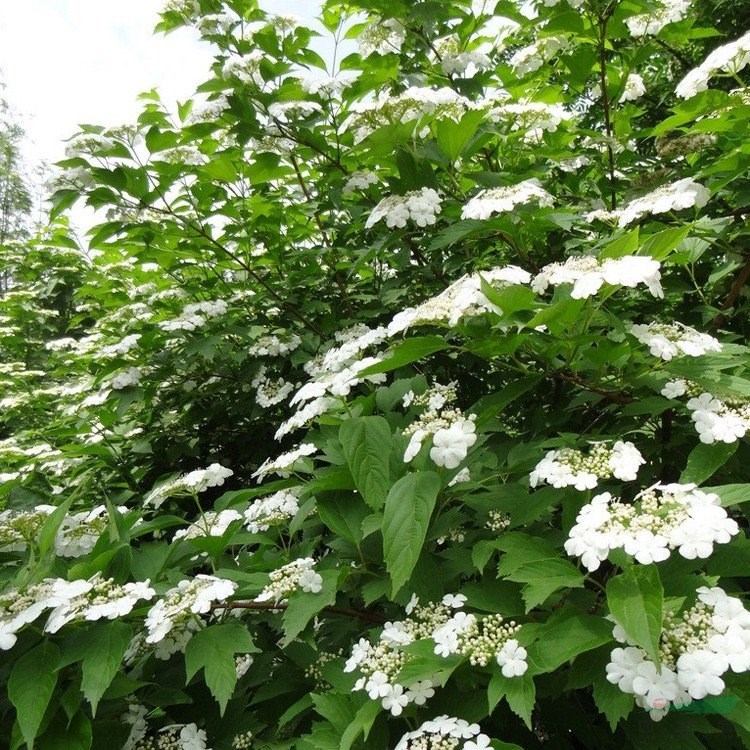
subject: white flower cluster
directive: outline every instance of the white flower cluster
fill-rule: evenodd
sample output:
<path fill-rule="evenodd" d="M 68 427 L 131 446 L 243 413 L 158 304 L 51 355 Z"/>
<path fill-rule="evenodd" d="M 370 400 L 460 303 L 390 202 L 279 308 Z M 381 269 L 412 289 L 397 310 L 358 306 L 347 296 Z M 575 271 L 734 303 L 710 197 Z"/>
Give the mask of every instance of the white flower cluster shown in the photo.
<path fill-rule="evenodd" d="M 410 219 L 415 222 L 418 226 L 423 227 L 434 224 L 437 220 L 437 214 L 440 213 L 442 200 L 437 192 L 431 188 L 424 187 L 419 190 L 413 191 L 401 196 L 395 195 L 384 198 L 373 210 L 366 222 L 365 228 L 370 228 L 383 218 L 389 228 L 403 228 Z"/>
<path fill-rule="evenodd" d="M 676 95 L 682 98 L 689 98 L 708 88 L 709 80 L 718 73 L 725 73 L 735 77 L 750 61 L 750 31 L 740 38 L 730 43 L 721 46 L 712 51 L 700 66 L 692 70 L 680 81 L 675 90 Z"/>
<path fill-rule="evenodd" d="M 136 744 L 132 746 L 133 750 L 208 750 L 206 743 L 207 739 L 206 731 L 198 728 L 195 723 L 181 725 L 171 725 L 163 728 L 155 735 L 142 737 Z"/>
<path fill-rule="evenodd" d="M 687 405 L 701 442 L 708 444 L 719 442 L 731 443 L 743 437 L 750 429 L 750 400 L 722 400 L 706 391 L 688 401 Z"/>
<path fill-rule="evenodd" d="M 720 352 L 722 347 L 719 341 L 708 334 L 702 333 L 690 327 L 678 322 L 671 324 L 654 323 L 648 324 L 640 324 L 631 326 L 630 333 L 641 343 L 649 347 L 651 354 L 666 361 L 683 354 L 694 357 L 703 355 L 707 352 Z"/>
<path fill-rule="evenodd" d="M 447 118 L 458 122 L 466 111 L 472 107 L 472 102 L 448 87 L 436 89 L 425 87 L 410 87 L 406 91 L 393 95 L 387 91 L 382 91 L 375 101 L 368 101 L 354 104 L 350 114 L 340 127 L 340 133 L 353 132 L 354 143 L 359 143 L 378 128 L 391 124 L 416 123 L 426 116 L 432 116 L 438 119 Z"/>
<path fill-rule="evenodd" d="M 635 73 L 630 73 L 627 77 L 623 91 L 619 99 L 620 103 L 637 100 L 646 93 L 645 85 L 642 77 Z"/>
<path fill-rule="evenodd" d="M 534 43 L 518 50 L 511 56 L 509 63 L 517 76 L 522 77 L 531 72 L 536 71 L 560 52 L 566 50 L 569 45 L 568 40 L 563 35 L 551 35 L 545 37 L 541 37 Z"/>
<path fill-rule="evenodd" d="M 55 548 L 56 554 L 62 557 L 79 557 L 89 553 L 94 547 L 101 535 L 107 529 L 108 519 L 106 506 L 100 505 L 90 510 L 66 515 L 58 529 L 55 539 Z M 116 510 L 121 514 L 128 513 L 128 507 L 120 506 Z"/>
<path fill-rule="evenodd" d="M 205 469 L 195 470 L 159 485 L 150 492 L 144 500 L 144 505 L 159 508 L 167 498 L 174 496 L 195 495 L 211 487 L 223 485 L 226 478 L 233 475 L 233 471 L 214 462 Z"/>
<path fill-rule="evenodd" d="M 222 67 L 221 75 L 225 79 L 237 78 L 242 84 L 249 85 L 263 86 L 265 82 L 259 71 L 261 64 L 266 57 L 265 53 L 260 49 L 254 49 L 247 54 L 232 56 L 226 59 Z"/>
<path fill-rule="evenodd" d="M 531 286 L 534 291 L 540 294 L 545 292 L 548 286 L 556 286 L 562 284 L 572 284 L 571 298 L 576 299 L 585 299 L 594 295 L 605 283 L 616 286 L 635 287 L 639 284 L 645 284 L 653 296 L 663 298 L 663 292 L 660 281 L 660 263 L 654 259 L 646 256 L 627 255 L 616 259 L 607 258 L 602 262 L 591 256 L 582 256 L 570 257 L 563 263 L 553 263 L 546 266 L 532 279 Z"/>
<path fill-rule="evenodd" d="M 295 334 L 283 335 L 269 334 L 260 337 L 247 351 L 252 356 L 264 356 L 283 357 L 295 350 L 301 345 L 301 338 Z"/>
<path fill-rule="evenodd" d="M 144 641 L 149 644 L 155 644 L 165 639 L 173 629 L 180 630 L 187 621 L 197 622 L 196 615 L 208 613 L 213 602 L 224 600 L 233 595 L 237 587 L 236 583 L 210 575 L 198 574 L 195 578 L 182 580 L 153 605 L 147 614 L 145 624 L 148 631 Z"/>
<path fill-rule="evenodd" d="M 86 554 L 92 550 L 107 525 L 108 520 L 106 506 L 100 505 L 91 510 L 66 515 L 59 527 L 55 537 L 55 553 L 62 557 L 79 557 Z M 56 508 L 51 505 L 40 505 L 29 511 L 7 510 L 0 512 L 0 546 L 4 552 L 15 552 L 24 551 L 29 543 L 36 539 L 44 523 Z M 116 509 L 122 514 L 127 513 L 128 509 L 124 506 L 120 506 Z"/>
<path fill-rule="evenodd" d="M 301 460 L 316 453 L 318 449 L 313 443 L 302 443 L 298 447 L 279 456 L 273 459 L 268 459 L 251 475 L 260 483 L 268 474 L 275 474 L 283 478 L 290 476 L 295 470 L 295 465 Z"/>
<path fill-rule="evenodd" d="M 383 373 L 363 377 L 359 374 L 362 370 L 381 361 L 381 357 L 361 357 L 362 352 L 369 347 L 382 343 L 388 335 L 385 328 L 370 329 L 365 326 L 358 326 L 336 335 L 342 346 L 332 348 L 319 358 L 307 365 L 305 370 L 313 376 L 312 380 L 302 386 L 290 401 L 291 405 L 307 403 L 278 428 L 275 438 L 279 439 L 289 432 L 306 424 L 309 420 L 326 412 L 343 397 L 348 395 L 354 386 L 364 381 L 375 383 L 385 382 L 386 377 Z"/>
<path fill-rule="evenodd" d="M 284 401 L 289 397 L 294 389 L 294 385 L 280 377 L 274 380 L 266 376 L 267 370 L 265 366 L 261 367 L 251 383 L 251 387 L 256 388 L 256 402 L 262 408 L 268 408 Z"/>
<path fill-rule="evenodd" d="M 270 582 L 254 600 L 258 602 L 273 601 L 276 605 L 285 602 L 288 596 L 296 590 L 300 588 L 303 592 L 317 594 L 322 590 L 322 577 L 313 568 L 315 560 L 311 558 L 301 558 L 270 572 Z"/>
<path fill-rule="evenodd" d="M 321 105 L 316 102 L 301 100 L 290 100 L 292 101 L 274 102 L 268 108 L 268 113 L 271 118 L 282 123 L 288 123 L 296 119 L 303 119 L 318 114 L 322 113 Z"/>
<path fill-rule="evenodd" d="M 374 54 L 383 55 L 400 52 L 402 46 L 405 40 L 405 30 L 402 24 L 395 19 L 378 19 L 366 27 L 360 34 L 357 41 L 360 54 L 363 58 Z"/>
<path fill-rule="evenodd" d="M 395 315 L 387 328 L 388 335 L 392 336 L 402 332 L 413 326 L 432 324 L 446 324 L 451 327 L 455 326 L 464 318 L 478 315 L 487 312 L 502 314 L 501 310 L 488 299 L 481 290 L 482 279 L 497 290 L 509 285 L 530 283 L 531 277 L 529 273 L 515 265 L 495 268 L 462 277 L 442 292 L 417 306 L 403 310 Z"/>
<path fill-rule="evenodd" d="M 588 213 L 584 219 L 589 222 L 594 220 L 617 221 L 618 227 L 623 228 L 649 214 L 661 214 L 693 207 L 700 208 L 706 205 L 710 196 L 708 190 L 703 186 L 689 178 L 684 178 L 672 184 L 662 186 L 649 193 L 631 201 L 622 208 L 613 211 L 599 210 Z"/>
<path fill-rule="evenodd" d="M 507 187 L 490 188 L 482 191 L 474 197 L 462 208 L 461 219 L 487 219 L 493 214 L 513 211 L 515 206 L 535 202 L 540 206 L 553 206 L 553 198 L 541 185 L 537 179 L 529 179 L 515 185 Z"/>
<path fill-rule="evenodd" d="M 159 327 L 168 332 L 184 330 L 185 331 L 192 331 L 205 325 L 208 320 L 225 314 L 228 308 L 227 303 L 222 300 L 215 300 L 195 303 L 191 303 L 185 306 L 182 312 L 178 317 L 160 322 Z"/>
<path fill-rule="evenodd" d="M 701 587 L 697 590 L 698 601 L 679 617 L 669 611 L 665 617 L 660 642 L 661 670 L 656 666 L 641 649 L 629 642 L 624 631 L 619 625 L 615 626 L 614 635 L 620 642 L 630 644 L 623 648 L 614 648 L 606 668 L 608 681 L 617 685 L 623 692 L 634 694 L 638 705 L 649 710 L 651 720 L 660 721 L 672 705 L 678 708 L 710 695 L 720 695 L 725 689 L 723 675 L 730 670 L 738 674 L 750 670 L 750 614 L 739 599 L 729 596 L 720 588 Z"/>
<path fill-rule="evenodd" d="M 186 529 L 181 529 L 175 532 L 173 539 L 175 541 L 182 539 L 186 540 L 209 537 L 221 537 L 233 522 L 242 519 L 242 515 L 238 512 L 231 509 L 219 511 L 206 511 L 200 519 L 193 523 Z"/>
<path fill-rule="evenodd" d="M 708 444 L 718 442 L 731 443 L 743 437 L 750 429 L 750 399 L 718 397 L 704 390 L 699 386 L 682 379 L 676 379 L 665 384 L 660 393 L 667 398 L 674 399 L 686 395 L 690 397 L 687 404 L 701 442 Z"/>
<path fill-rule="evenodd" d="M 367 171 L 358 171 L 351 174 L 342 188 L 343 195 L 351 195 L 358 190 L 366 190 L 370 185 L 374 185 L 378 183 L 378 178 L 373 172 Z"/>
<path fill-rule="evenodd" d="M 623 481 L 635 480 L 640 466 L 646 462 L 636 447 L 630 442 L 616 441 L 610 449 L 604 442 L 595 442 L 587 454 L 575 449 L 567 448 L 548 452 L 531 473 L 529 477 L 530 487 L 536 487 L 543 481 L 557 488 L 572 486 L 579 490 L 594 489 L 597 485 L 599 480 L 614 477 Z"/>
<path fill-rule="evenodd" d="M 140 369 L 136 367 L 131 367 L 118 373 L 114 376 L 109 384 L 110 387 L 115 390 L 120 390 L 125 388 L 137 386 L 139 384 L 142 374 Z"/>
<path fill-rule="evenodd" d="M 478 724 L 446 715 L 442 715 L 422 723 L 418 728 L 403 735 L 394 750 L 491 750 L 490 737 L 482 732 Z"/>
<path fill-rule="evenodd" d="M 269 496 L 260 498 L 251 504 L 244 512 L 244 521 L 247 528 L 250 532 L 255 534 L 266 531 L 272 526 L 276 526 L 285 523 L 295 515 L 299 509 L 298 490 L 281 490 Z"/>
<path fill-rule="evenodd" d="M 590 571 L 596 570 L 611 550 L 621 548 L 643 565 L 666 560 L 675 548 L 686 559 L 705 559 L 711 555 L 714 544 L 728 543 L 739 530 L 737 524 L 721 506 L 719 496 L 696 489 L 695 484 L 656 484 L 638 494 L 632 504 L 627 504 L 607 493 L 598 494 L 580 512 L 565 544 L 567 554 L 581 557 L 582 564 Z"/>
<path fill-rule="evenodd" d="M 0 512 L 0 551 L 5 552 L 23 552 L 27 547 L 28 543 L 35 540 L 49 516 L 56 508 L 51 505 L 39 505 L 32 510 L 24 511 L 9 509 Z"/>
<path fill-rule="evenodd" d="M 451 36 L 438 40 L 435 44 L 436 57 L 439 57 L 441 70 L 447 75 L 457 74 L 470 79 L 479 71 L 491 68 L 491 60 L 482 50 L 466 50 L 461 48 L 457 37 Z"/>
<path fill-rule="evenodd" d="M 434 653 L 445 658 L 456 653 L 467 658 L 472 665 L 486 666 L 492 661 L 496 661 L 505 677 L 521 676 L 527 670 L 526 653 L 513 636 L 520 628 L 513 622 L 505 623 L 501 615 L 489 615 L 480 620 L 475 615 L 461 611 L 467 597 L 461 594 L 447 594 L 440 603 L 431 602 L 422 606 L 414 595 L 406 608 L 407 619 L 386 623 L 376 644 L 362 638 L 353 648 L 344 668 L 345 672 L 359 671 L 362 675 L 353 686 L 352 691 L 365 690 L 371 700 L 380 700 L 382 707 L 397 717 L 410 702 L 420 706 L 435 694 L 436 683 L 431 679 L 423 679 L 406 685 L 399 682 L 399 672 L 410 661 L 410 655 L 402 649 L 420 639 L 431 639 L 435 642 Z"/>
<path fill-rule="evenodd" d="M 403 459 L 407 464 L 419 453 L 425 440 L 431 435 L 433 444 L 430 453 L 430 457 L 436 465 L 451 469 L 457 468 L 467 455 L 469 449 L 477 440 L 475 423 L 476 415 L 470 415 L 467 420 L 460 410 L 450 407 L 457 399 L 456 384 L 452 383 L 446 386 L 436 384 L 426 392 L 417 396 L 410 392 L 405 400 L 405 406 L 413 406 L 424 409 L 420 417 L 404 430 L 405 435 L 410 436 L 410 441 L 405 451 Z"/>
<path fill-rule="evenodd" d="M 0 650 L 11 649 L 16 641 L 16 633 L 25 625 L 34 621 L 47 609 L 51 610 L 44 628 L 44 632 L 55 633 L 64 625 L 74 620 L 96 621 L 103 618 L 112 619 L 128 614 L 140 599 L 151 599 L 155 593 L 147 581 L 116 585 L 112 579 L 104 579 L 98 574 L 87 580 L 46 579 L 24 591 L 12 590 L 0 594 Z"/>
<path fill-rule="evenodd" d="M 639 37 L 646 35 L 655 36 L 668 24 L 682 20 L 687 14 L 690 8 L 692 0 L 660 0 L 661 7 L 653 13 L 644 13 L 628 17 L 625 21 L 632 36 Z"/>
<path fill-rule="evenodd" d="M 535 139 L 544 131 L 553 132 L 557 130 L 561 123 L 572 119 L 574 115 L 559 104 L 522 100 L 516 103 L 507 103 L 491 106 L 488 112 L 488 118 L 495 123 L 507 123 L 512 131 L 524 130 L 526 135 Z"/>

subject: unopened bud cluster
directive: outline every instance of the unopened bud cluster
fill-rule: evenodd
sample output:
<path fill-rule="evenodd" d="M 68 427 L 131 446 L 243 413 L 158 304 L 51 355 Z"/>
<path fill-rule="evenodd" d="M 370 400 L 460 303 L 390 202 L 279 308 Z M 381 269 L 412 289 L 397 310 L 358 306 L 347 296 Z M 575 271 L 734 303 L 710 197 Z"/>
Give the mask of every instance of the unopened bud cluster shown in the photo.
<path fill-rule="evenodd" d="M 599 480 L 614 477 L 623 481 L 635 480 L 639 467 L 646 462 L 635 446 L 629 442 L 617 441 L 611 448 L 604 442 L 593 443 L 588 453 L 571 448 L 567 448 L 548 452 L 531 473 L 529 477 L 530 486 L 535 487 L 544 482 L 558 488 L 572 486 L 579 490 L 595 489 Z"/>
<path fill-rule="evenodd" d="M 404 434 L 411 438 L 403 457 L 404 462 L 408 463 L 418 454 L 424 441 L 431 435 L 433 440 L 430 457 L 436 465 L 452 469 L 458 467 L 468 454 L 468 450 L 476 441 L 475 415 L 470 415 L 467 419 L 460 410 L 450 406 L 457 401 L 456 383 L 446 385 L 436 384 L 422 394 L 416 395 L 411 391 L 404 396 L 403 403 L 405 407 L 413 406 L 424 410 L 418 419 L 404 429 Z"/>
<path fill-rule="evenodd" d="M 462 719 L 443 715 L 422 723 L 416 730 L 404 734 L 396 745 L 395 750 L 482 750 L 490 747 L 490 738 L 482 733 L 479 725 Z"/>
<path fill-rule="evenodd" d="M 383 707 L 398 716 L 409 702 L 422 705 L 435 694 L 436 678 L 421 680 L 408 686 L 398 682 L 400 670 L 408 664 L 411 657 L 402 648 L 422 639 L 431 639 L 435 643 L 434 654 L 444 657 L 459 655 L 467 658 L 472 666 L 486 666 L 493 660 L 497 661 L 505 677 L 519 676 L 526 672 L 526 652 L 513 637 L 521 627 L 512 621 L 505 623 L 501 615 L 488 615 L 480 621 L 475 615 L 461 611 L 466 598 L 461 594 L 447 594 L 440 603 L 431 602 L 422 606 L 414 596 L 406 608 L 407 616 L 405 620 L 386 623 L 377 643 L 373 644 L 363 638 L 355 645 L 344 669 L 345 673 L 357 670 L 363 675 L 355 684 L 353 691 L 365 690 L 372 700 L 381 700 Z"/>
<path fill-rule="evenodd" d="M 285 602 L 288 596 L 299 588 L 304 592 L 317 594 L 322 590 L 322 578 L 313 568 L 315 561 L 311 558 L 301 558 L 270 572 L 269 576 L 270 582 L 254 600 L 258 602 L 273 601 L 277 604 Z"/>

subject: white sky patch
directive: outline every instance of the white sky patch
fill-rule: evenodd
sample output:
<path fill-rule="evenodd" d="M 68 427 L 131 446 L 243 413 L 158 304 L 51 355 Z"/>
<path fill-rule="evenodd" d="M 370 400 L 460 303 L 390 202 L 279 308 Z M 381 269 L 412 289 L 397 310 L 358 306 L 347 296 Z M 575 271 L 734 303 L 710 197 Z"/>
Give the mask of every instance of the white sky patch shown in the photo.
<path fill-rule="evenodd" d="M 64 140 L 70 137 L 81 123 L 112 126 L 133 122 L 141 109 L 137 95 L 156 87 L 167 106 L 189 98 L 208 75 L 213 56 L 210 45 L 198 41 L 198 34 L 185 27 L 167 35 L 153 33 L 164 0 L 0 0 L 0 80 L 8 84 L 4 95 L 20 117 L 27 134 L 26 154 L 29 160 L 53 162 L 63 158 Z M 320 6 L 318 0 L 266 0 L 260 4 L 270 12 L 295 15 L 307 22 L 315 17 Z"/>
<path fill-rule="evenodd" d="M 0 0 L 0 82 L 7 84 L 4 94 L 26 132 L 24 154 L 29 166 L 44 162 L 51 164 L 64 158 L 64 141 L 77 132 L 79 124 L 114 126 L 135 122 L 142 107 L 137 95 L 155 88 L 169 109 L 193 95 L 197 86 L 208 78 L 213 57 L 212 46 L 199 42 L 199 34 L 188 28 L 179 29 L 167 35 L 153 32 L 165 0 Z M 294 15 L 310 24 L 320 10 L 320 0 L 261 0 L 261 6 L 271 13 Z M 76 209 L 74 223 L 87 225 L 92 222 Z M 313 46 L 327 58 L 319 41 Z"/>

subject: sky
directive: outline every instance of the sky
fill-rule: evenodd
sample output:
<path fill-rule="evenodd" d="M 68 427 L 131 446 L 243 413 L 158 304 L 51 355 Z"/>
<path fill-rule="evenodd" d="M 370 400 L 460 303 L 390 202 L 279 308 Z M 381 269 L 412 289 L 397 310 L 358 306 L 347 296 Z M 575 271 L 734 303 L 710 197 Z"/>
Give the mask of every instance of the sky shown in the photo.
<path fill-rule="evenodd" d="M 165 0 L 0 0 L 0 80 L 6 84 L 4 96 L 18 114 L 27 134 L 25 153 L 29 160 L 53 162 L 63 158 L 64 140 L 74 133 L 80 123 L 113 126 L 133 122 L 140 109 L 136 95 L 156 87 L 167 104 L 187 99 L 206 78 L 212 58 L 210 46 L 198 42 L 198 36 L 189 29 L 180 29 L 168 35 L 152 33 Z M 320 4 L 315 0 L 262 0 L 261 6 L 272 12 L 293 14 L 301 18 L 313 18 Z"/>

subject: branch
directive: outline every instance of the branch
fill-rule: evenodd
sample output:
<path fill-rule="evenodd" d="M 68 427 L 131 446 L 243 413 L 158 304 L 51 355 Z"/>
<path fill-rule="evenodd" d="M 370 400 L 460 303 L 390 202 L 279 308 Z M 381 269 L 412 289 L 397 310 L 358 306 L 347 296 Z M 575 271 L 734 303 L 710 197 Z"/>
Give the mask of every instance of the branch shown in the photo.
<path fill-rule="evenodd" d="M 235 601 L 223 603 L 214 603 L 211 609 L 239 609 L 276 612 L 285 610 L 290 606 L 286 603 L 266 603 L 251 601 Z M 368 611 L 354 609 L 334 606 L 324 606 L 321 611 L 342 615 L 379 624 L 383 624 L 387 622 L 387 618 Z"/>
<path fill-rule="evenodd" d="M 732 307 L 740 294 L 744 286 L 750 278 L 750 255 L 740 271 L 732 285 L 728 294 L 721 307 L 722 310 L 727 310 Z M 720 313 L 712 319 L 709 325 L 709 329 L 714 329 L 723 324 L 726 319 L 726 315 Z"/>
<path fill-rule="evenodd" d="M 552 373 L 553 378 L 579 386 L 585 390 L 598 394 L 608 400 L 622 405 L 632 403 L 633 398 L 626 393 L 619 391 L 614 391 L 606 389 L 593 385 L 576 375 L 559 372 Z"/>

